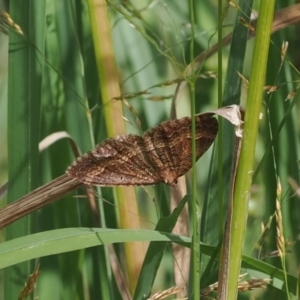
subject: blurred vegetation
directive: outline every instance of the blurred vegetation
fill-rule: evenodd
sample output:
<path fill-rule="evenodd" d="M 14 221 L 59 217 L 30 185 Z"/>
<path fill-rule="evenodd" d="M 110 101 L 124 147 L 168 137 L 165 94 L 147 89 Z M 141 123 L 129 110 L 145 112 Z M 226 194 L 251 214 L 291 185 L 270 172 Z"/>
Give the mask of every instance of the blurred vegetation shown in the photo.
<path fill-rule="evenodd" d="M 193 1 L 193 11 L 195 15 L 195 36 L 191 37 L 190 11 L 187 1 L 146 0 L 118 1 L 72 1 L 16 0 L 1 6 L 10 13 L 11 23 L 4 14 L 0 20 L 0 140 L 2 146 L 0 154 L 0 184 L 9 179 L 8 194 L 1 201 L 1 207 L 61 175 L 75 158 L 67 141 L 61 139 L 39 154 L 37 143 L 54 132 L 68 131 L 83 154 L 108 137 L 126 133 L 113 131 L 113 126 L 125 126 L 127 133 L 140 134 L 164 121 L 174 117 L 171 113 L 172 101 L 176 98 L 176 118 L 191 115 L 191 95 L 188 85 L 177 94 L 177 78 L 182 79 L 190 62 L 190 42 L 193 37 L 195 58 L 218 41 L 218 6 L 216 1 Z M 39 264 L 41 275 L 37 278 L 36 289 L 29 299 L 129 299 L 128 292 L 133 295 L 137 281 L 139 295 L 165 290 L 174 285 L 173 253 L 170 241 L 175 237 L 167 236 L 159 241 L 154 229 L 167 232 L 178 217 L 175 211 L 165 224 L 161 219 L 171 214 L 169 186 L 159 185 L 135 188 L 137 210 L 131 205 L 126 205 L 125 191 L 106 187 L 97 190 L 97 206 L 100 210 L 101 221 L 95 219 L 95 214 L 82 189 L 22 219 L 9 227 L 0 238 L 14 241 L 19 237 L 29 237 L 16 244 L 0 245 L 0 266 L 6 265 L 5 259 L 11 258 L 9 266 L 1 271 L 0 284 L 0 299 L 17 299 L 27 279 Z M 272 35 L 265 85 L 277 87 L 274 92 L 264 91 L 255 156 L 254 174 L 249 202 L 247 228 L 245 235 L 241 274 L 248 273 L 248 278 L 273 278 L 267 288 L 238 294 L 239 299 L 298 299 L 300 250 L 299 245 L 300 212 L 299 189 L 299 134 L 298 73 L 299 25 L 285 27 Z M 216 282 L 220 263 L 213 251 L 223 233 L 231 181 L 231 164 L 234 143 L 233 126 L 223 121 L 222 136 L 197 163 L 197 198 L 202 208 L 200 240 L 208 245 L 200 248 L 201 289 Z M 218 82 L 224 86 L 222 105 L 241 104 L 247 108 L 247 83 L 242 81 L 236 70 L 249 80 L 252 63 L 253 39 L 247 39 L 246 28 L 236 17 L 238 13 L 246 20 L 250 17 L 251 1 L 240 1 L 241 11 L 236 7 L 227 7 L 222 22 L 223 36 L 235 31 L 237 35 L 229 46 L 222 45 L 222 60 L 218 61 L 217 53 L 203 61 L 196 82 L 195 97 L 196 114 L 218 108 Z M 97 236 L 105 246 L 96 246 L 92 237 L 86 238 L 74 229 L 80 227 L 97 228 L 97 223 L 104 227 L 115 229 L 105 240 L 101 230 Z M 112 243 L 128 288 L 120 291 L 109 261 L 113 253 L 109 243 Z M 108 56 L 98 56 L 97 44 L 103 43 L 101 31 L 109 31 L 114 49 Z M 100 32 L 95 33 L 95 16 L 99 7 L 108 13 L 110 24 L 102 24 Z M 144 264 L 150 268 L 139 278 L 138 274 L 150 240 L 156 242 Z M 119 93 L 108 99 L 102 97 L 111 82 L 119 83 Z M 294 3 L 277 0 L 276 11 Z M 187 173 L 187 194 L 191 196 L 191 173 Z M 130 223 L 124 230 L 124 217 L 134 222 L 138 220 L 140 228 Z M 115 59 L 116 71 L 108 69 L 108 60 Z M 38 252 L 30 256 L 31 247 L 21 250 L 24 244 L 37 248 Z M 282 44 L 288 40 L 286 56 L 282 60 Z M 126 248 L 124 241 L 144 241 Z M 161 263 L 159 259 L 152 265 L 151 257 L 163 255 Z M 284 238 L 284 248 L 279 248 L 278 235 Z M 217 160 L 220 148 L 224 156 L 219 165 Z M 217 174 L 220 168 L 223 180 L 221 187 Z M 217 73 L 220 62 L 223 69 L 222 73 Z M 253 9 L 258 9 L 259 3 L 253 2 Z M 75 228 L 67 232 L 59 231 L 66 228 Z M 140 253 L 129 256 L 137 248 Z M 125 200 L 122 205 L 118 200 L 123 196 Z M 284 249 L 283 257 L 279 256 L 280 249 Z M 192 279 L 182 278 L 188 284 Z M 282 189 L 278 193 L 278 181 Z M 224 202 L 218 202 L 221 194 Z M 216 298 L 215 291 L 209 296 Z M 129 227 L 137 230 L 126 231 Z"/>

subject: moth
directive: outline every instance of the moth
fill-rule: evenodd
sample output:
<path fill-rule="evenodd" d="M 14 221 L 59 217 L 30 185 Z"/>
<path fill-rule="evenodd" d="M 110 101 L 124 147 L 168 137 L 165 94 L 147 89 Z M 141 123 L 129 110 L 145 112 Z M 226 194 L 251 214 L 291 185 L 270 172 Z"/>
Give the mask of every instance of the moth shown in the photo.
<path fill-rule="evenodd" d="M 176 186 L 177 178 L 187 173 L 192 168 L 192 124 L 190 116 L 184 118 L 165 122 L 154 128 L 146 132 L 143 136 L 133 135 L 124 135 L 108 139 L 96 146 L 96 148 L 80 157 L 67 169 L 66 173 L 70 176 L 87 185 L 106 186 L 150 185 L 158 183 L 164 183 L 172 186 Z M 218 131 L 218 121 L 213 117 L 214 113 L 199 114 L 195 116 L 196 126 L 196 158 L 197 160 L 204 154 L 214 141 Z"/>

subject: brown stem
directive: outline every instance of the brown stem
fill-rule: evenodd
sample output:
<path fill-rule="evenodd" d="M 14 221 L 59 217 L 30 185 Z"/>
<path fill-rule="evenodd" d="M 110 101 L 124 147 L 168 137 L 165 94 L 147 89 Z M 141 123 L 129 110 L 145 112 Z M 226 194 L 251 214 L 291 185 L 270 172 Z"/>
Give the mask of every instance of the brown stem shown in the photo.
<path fill-rule="evenodd" d="M 82 185 L 78 180 L 73 178 L 66 174 L 65 174 L 53 180 L 49 183 L 35 190 L 16 201 L 6 206 L 0 210 L 0 229 L 5 227 L 17 220 L 46 205 L 59 199 L 73 190 L 77 188 Z"/>

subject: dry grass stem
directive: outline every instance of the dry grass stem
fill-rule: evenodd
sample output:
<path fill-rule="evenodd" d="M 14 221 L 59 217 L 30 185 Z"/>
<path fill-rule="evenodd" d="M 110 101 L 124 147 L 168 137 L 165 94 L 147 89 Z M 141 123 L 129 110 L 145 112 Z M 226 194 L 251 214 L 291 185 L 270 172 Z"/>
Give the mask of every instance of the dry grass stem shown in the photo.
<path fill-rule="evenodd" d="M 299 198 L 300 196 L 300 188 L 298 184 L 294 179 L 290 177 L 288 180 L 288 182 L 295 193 L 295 196 L 296 194 Z"/>
<path fill-rule="evenodd" d="M 191 251 L 189 248 L 180 245 L 172 242 L 173 258 L 174 279 L 176 286 L 185 286 L 188 281 L 189 277 L 189 271 Z M 170 193 L 170 208 L 172 212 L 179 204 L 182 199 L 187 193 L 185 176 L 181 176 L 178 180 L 177 188 L 171 188 Z M 189 231 L 188 208 L 186 204 L 178 218 L 175 226 L 172 232 L 174 234 L 185 236 L 189 236 Z M 184 291 L 186 290 L 182 290 L 177 297 L 181 297 L 185 296 Z"/>
<path fill-rule="evenodd" d="M 271 281 L 272 280 L 268 278 L 265 278 L 261 279 L 252 279 L 245 281 L 243 281 L 239 282 L 238 287 L 238 289 L 240 292 L 244 292 L 249 291 L 255 289 L 266 288 L 266 287 Z"/>
<path fill-rule="evenodd" d="M 289 43 L 286 41 L 285 40 L 282 44 L 281 53 L 281 60 L 283 63 L 286 57 L 286 54 L 288 49 Z"/>
<path fill-rule="evenodd" d="M 18 33 L 22 35 L 23 35 L 23 32 L 19 25 L 15 23 L 7 12 L 3 10 L 0 10 L 0 25 L 3 30 L 1 30 L 5 33 L 6 33 L 5 28 L 7 26 L 11 28 L 17 32 Z"/>
<path fill-rule="evenodd" d="M 275 215 L 276 221 L 276 226 L 277 236 L 276 238 L 277 246 L 280 258 L 281 256 L 282 258 L 285 252 L 285 243 L 283 234 L 282 215 L 281 208 L 281 204 L 279 200 L 281 196 L 281 185 L 280 181 L 278 181 L 277 186 L 277 190 L 276 209 Z"/>
<path fill-rule="evenodd" d="M 255 32 L 255 26 L 250 23 L 246 22 L 244 18 L 240 17 L 239 20 L 240 23 L 244 26 L 250 31 Z"/>
<path fill-rule="evenodd" d="M 123 272 L 121 267 L 117 256 L 113 245 L 109 244 L 108 246 L 110 263 L 116 284 L 119 291 L 122 296 L 122 300 L 131 300 L 132 298 L 130 292 L 129 287 L 127 283 Z"/>
<path fill-rule="evenodd" d="M 167 299 L 165 298 L 172 296 L 170 295 L 175 295 L 183 291 L 184 289 L 185 288 L 180 288 L 176 286 L 173 287 L 168 289 L 164 291 L 160 291 L 152 295 L 148 300 L 156 300 Z M 181 298 L 178 300 L 184 300 L 188 298 L 186 298 Z"/>
<path fill-rule="evenodd" d="M 261 223 L 261 234 L 259 238 L 255 244 L 254 249 L 257 249 L 258 253 L 258 258 L 262 259 L 261 256 L 262 249 L 263 245 L 263 243 L 265 239 L 269 233 L 270 227 L 273 217 L 272 215 L 269 219 L 268 223 L 266 225 L 263 223 Z"/>
<path fill-rule="evenodd" d="M 296 89 L 292 91 L 287 95 L 287 96 L 285 100 L 286 101 L 292 99 L 295 95 L 297 91 L 297 89 Z"/>
<path fill-rule="evenodd" d="M 280 87 L 279 85 L 266 85 L 268 86 L 264 86 L 263 90 L 267 92 L 269 94 L 278 90 Z"/>
<path fill-rule="evenodd" d="M 39 265 L 38 265 L 34 272 L 30 275 L 25 284 L 23 289 L 20 293 L 18 299 L 18 300 L 22 300 L 27 298 L 34 290 L 35 289 L 37 280 L 40 274 L 39 267 Z"/>
<path fill-rule="evenodd" d="M 244 277 L 248 274 L 243 274 L 239 276 L 238 290 L 241 292 L 244 292 L 249 291 L 255 289 L 266 288 L 266 287 L 271 281 L 272 280 L 267 278 L 259 279 L 252 279 L 241 281 L 243 277 Z M 201 297 L 207 298 L 207 296 L 210 292 L 214 291 L 218 291 L 219 285 L 218 281 L 201 290 Z"/>
<path fill-rule="evenodd" d="M 0 229 L 1 229 L 12 223 L 17 220 L 42 207 L 59 199 L 73 190 L 74 190 L 83 184 L 66 174 L 65 174 L 53 180 L 49 183 L 35 190 L 21 198 L 17 201 L 11 203 L 0 210 Z"/>

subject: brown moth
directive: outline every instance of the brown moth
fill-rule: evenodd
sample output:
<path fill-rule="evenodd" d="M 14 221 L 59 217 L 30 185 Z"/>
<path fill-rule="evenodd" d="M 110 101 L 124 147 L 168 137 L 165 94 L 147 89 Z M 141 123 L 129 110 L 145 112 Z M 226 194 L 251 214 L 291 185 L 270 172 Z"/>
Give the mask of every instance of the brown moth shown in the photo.
<path fill-rule="evenodd" d="M 108 139 L 96 146 L 96 148 L 80 157 L 67 169 L 66 173 L 84 184 L 102 186 L 150 185 L 163 182 L 172 186 L 176 186 L 177 178 L 188 172 L 192 166 L 192 126 L 190 117 L 186 117 L 181 119 L 165 122 L 145 133 L 143 137 L 136 135 L 126 135 Z M 213 117 L 214 113 L 200 114 L 195 116 L 196 122 L 196 159 L 198 160 L 212 144 L 218 132 L 218 121 Z"/>

